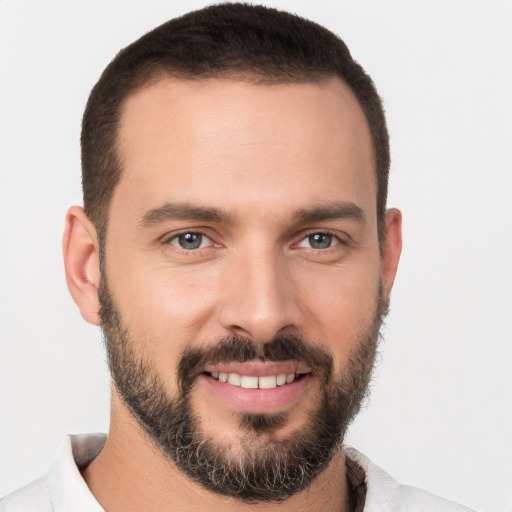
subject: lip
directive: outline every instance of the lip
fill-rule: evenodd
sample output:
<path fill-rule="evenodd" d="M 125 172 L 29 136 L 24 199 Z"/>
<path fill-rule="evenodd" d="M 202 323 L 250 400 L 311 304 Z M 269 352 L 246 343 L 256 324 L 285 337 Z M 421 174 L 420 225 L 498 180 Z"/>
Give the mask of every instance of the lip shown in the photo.
<path fill-rule="evenodd" d="M 292 383 L 270 389 L 247 389 L 221 382 L 206 374 L 201 375 L 199 379 L 201 383 L 205 385 L 215 398 L 229 408 L 237 412 L 256 413 L 273 413 L 282 411 L 287 409 L 294 405 L 306 391 L 311 382 L 312 375 L 308 373 L 303 375 Z M 250 370 L 245 363 L 244 365 L 222 365 L 222 369 L 233 368 L 238 368 L 238 370 L 229 370 L 245 375 L 262 376 L 274 374 L 274 369 L 270 369 L 270 365 L 266 365 L 264 372 L 258 375 L 254 373 L 246 373 Z M 286 368 L 290 369 L 289 364 Z"/>
<path fill-rule="evenodd" d="M 296 362 L 257 362 L 239 363 L 222 363 L 214 365 L 209 365 L 205 368 L 205 372 L 210 373 L 216 372 L 219 373 L 237 373 L 241 375 L 245 375 L 258 377 L 272 375 L 287 374 L 291 373 L 300 374 L 306 374 L 311 373 L 312 369 L 302 363 Z"/>

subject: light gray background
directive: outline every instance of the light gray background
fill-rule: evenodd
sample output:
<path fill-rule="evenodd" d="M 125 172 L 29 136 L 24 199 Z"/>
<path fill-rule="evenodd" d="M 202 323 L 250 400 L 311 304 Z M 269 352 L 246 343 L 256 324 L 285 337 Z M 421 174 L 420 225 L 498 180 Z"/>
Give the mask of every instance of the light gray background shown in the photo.
<path fill-rule="evenodd" d="M 402 482 L 416 485 L 484 511 L 512 511 L 512 395 L 511 390 L 512 190 L 512 0 L 363 1 L 276 1 L 263 3 L 291 10 L 320 22 L 340 34 L 377 83 L 388 112 L 393 157 L 390 204 L 401 208 L 404 215 L 404 248 L 370 405 L 354 423 L 348 440 Z M 59 241 L 67 206 L 81 202 L 78 140 L 81 116 L 87 95 L 104 66 L 122 46 L 169 18 L 207 3 L 203 1 L 0 1 L 0 337 L 0 496 L 45 472 L 64 434 L 106 430 L 108 422 L 108 382 L 99 330 L 83 322 L 66 290 Z"/>

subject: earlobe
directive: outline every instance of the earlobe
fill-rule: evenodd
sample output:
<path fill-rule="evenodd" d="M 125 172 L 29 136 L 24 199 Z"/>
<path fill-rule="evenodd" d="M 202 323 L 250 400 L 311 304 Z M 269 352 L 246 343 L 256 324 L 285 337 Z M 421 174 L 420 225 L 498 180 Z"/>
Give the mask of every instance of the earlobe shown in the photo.
<path fill-rule="evenodd" d="M 98 289 L 100 282 L 99 245 L 96 229 L 81 207 L 73 206 L 67 212 L 62 243 L 66 278 L 68 288 L 84 319 L 91 324 L 100 325 L 99 311 Z"/>
<path fill-rule="evenodd" d="M 381 254 L 381 277 L 383 287 L 387 296 L 390 294 L 394 281 L 402 248 L 402 217 L 401 212 L 397 209 L 393 208 L 388 210 L 386 214 L 385 225 L 385 240 L 384 238 Z"/>

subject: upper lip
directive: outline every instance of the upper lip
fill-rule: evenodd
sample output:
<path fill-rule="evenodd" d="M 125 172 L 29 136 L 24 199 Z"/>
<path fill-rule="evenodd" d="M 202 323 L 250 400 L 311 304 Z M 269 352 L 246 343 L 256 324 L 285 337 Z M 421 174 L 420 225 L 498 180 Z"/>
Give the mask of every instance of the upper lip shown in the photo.
<path fill-rule="evenodd" d="M 219 373 L 236 373 L 242 375 L 258 377 L 293 373 L 298 374 L 304 374 L 311 373 L 312 369 L 303 363 L 297 361 L 289 362 L 263 362 L 256 361 L 244 363 L 220 363 L 209 365 L 205 368 L 205 372 L 210 373 L 216 372 Z"/>

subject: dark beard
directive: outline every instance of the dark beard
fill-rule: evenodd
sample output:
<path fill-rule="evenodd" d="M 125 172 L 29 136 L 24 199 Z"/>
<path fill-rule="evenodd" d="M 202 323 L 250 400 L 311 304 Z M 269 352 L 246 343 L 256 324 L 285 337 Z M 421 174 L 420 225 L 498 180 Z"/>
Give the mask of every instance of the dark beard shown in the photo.
<path fill-rule="evenodd" d="M 378 343 L 380 326 L 387 307 L 379 296 L 373 321 L 367 332 L 361 335 L 340 377 L 333 379 L 333 356 L 323 348 L 312 344 L 297 336 L 282 336 L 262 345 L 245 338 L 228 337 L 207 348 L 201 346 L 188 348 L 181 356 L 178 367 L 179 396 L 169 398 L 163 382 L 154 368 L 152 361 L 136 355 L 134 349 L 136 344 L 122 324 L 121 316 L 114 303 L 104 276 L 99 290 L 102 326 L 112 378 L 122 400 L 155 445 L 184 473 L 210 491 L 247 502 L 281 501 L 307 488 L 329 463 L 341 444 L 348 425 L 359 410 L 367 392 Z M 245 362 L 254 360 L 267 361 L 303 361 L 312 371 L 312 376 L 320 381 L 321 396 L 317 409 L 304 419 L 303 425 L 293 436 L 281 441 L 272 440 L 271 433 L 286 424 L 288 417 L 286 412 L 274 414 L 239 414 L 241 434 L 241 453 L 233 454 L 202 432 L 200 419 L 192 413 L 191 394 L 195 383 L 207 365 L 212 363 Z M 261 442 L 260 436 L 265 436 L 265 442 Z"/>

